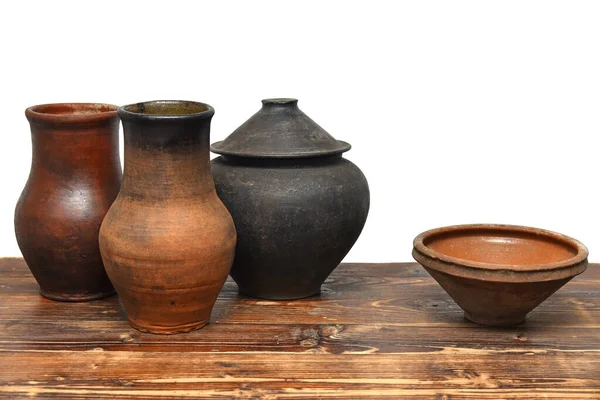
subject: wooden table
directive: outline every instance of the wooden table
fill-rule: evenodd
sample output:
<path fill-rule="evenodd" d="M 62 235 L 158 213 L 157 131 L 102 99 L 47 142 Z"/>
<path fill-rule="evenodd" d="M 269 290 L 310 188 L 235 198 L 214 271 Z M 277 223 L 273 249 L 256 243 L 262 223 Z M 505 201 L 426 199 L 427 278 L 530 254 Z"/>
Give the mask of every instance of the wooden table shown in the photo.
<path fill-rule="evenodd" d="M 320 296 L 298 301 L 267 301 L 238 296 L 235 283 L 228 281 L 217 302 L 210 325 L 196 332 L 171 336 L 145 334 L 130 328 L 116 297 L 88 303 L 59 303 L 43 299 L 33 278 L 21 259 L 0 259 L 0 396 L 12 398 L 33 396 L 67 398 L 183 398 L 211 396 L 256 398 L 336 398 L 399 397 L 444 399 L 469 397 L 483 399 L 540 397 L 559 398 L 600 398 L 600 265 L 593 265 L 530 314 L 526 323 L 514 328 L 495 329 L 478 326 L 463 319 L 462 312 L 426 272 L 416 264 L 342 264 L 327 281 Z"/>

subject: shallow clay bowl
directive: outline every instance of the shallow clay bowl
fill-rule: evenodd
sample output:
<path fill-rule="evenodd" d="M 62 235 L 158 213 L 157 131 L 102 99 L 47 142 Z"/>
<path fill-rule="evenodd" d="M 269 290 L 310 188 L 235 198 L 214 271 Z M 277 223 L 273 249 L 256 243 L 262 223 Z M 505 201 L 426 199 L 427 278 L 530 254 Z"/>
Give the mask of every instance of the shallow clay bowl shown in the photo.
<path fill-rule="evenodd" d="M 588 250 L 582 243 L 564 235 L 540 229 L 519 226 L 482 224 L 452 226 L 426 231 L 414 239 L 413 256 L 456 302 L 464 311 L 467 319 L 483 325 L 508 326 L 523 322 L 527 314 L 575 276 L 583 272 L 587 267 Z"/>

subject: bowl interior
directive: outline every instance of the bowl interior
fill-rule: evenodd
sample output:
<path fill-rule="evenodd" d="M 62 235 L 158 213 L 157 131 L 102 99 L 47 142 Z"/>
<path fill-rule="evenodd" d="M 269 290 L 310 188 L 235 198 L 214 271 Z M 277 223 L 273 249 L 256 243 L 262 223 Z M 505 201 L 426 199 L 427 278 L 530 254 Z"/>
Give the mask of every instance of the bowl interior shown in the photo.
<path fill-rule="evenodd" d="M 425 238 L 422 244 L 434 251 L 453 258 L 488 264 L 503 265 L 538 265 L 559 263 L 574 258 L 578 253 L 578 248 L 568 241 L 554 236 L 536 232 L 503 229 L 499 228 L 467 228 L 436 233 Z"/>

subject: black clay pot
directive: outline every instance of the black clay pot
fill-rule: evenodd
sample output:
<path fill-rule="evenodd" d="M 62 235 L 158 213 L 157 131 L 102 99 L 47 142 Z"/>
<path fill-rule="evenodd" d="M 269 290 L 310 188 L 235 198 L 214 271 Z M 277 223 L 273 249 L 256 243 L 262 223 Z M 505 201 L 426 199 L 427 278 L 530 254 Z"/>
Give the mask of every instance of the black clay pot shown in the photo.
<path fill-rule="evenodd" d="M 211 150 L 222 155 L 212 161 L 212 171 L 218 194 L 232 215 L 239 236 L 231 275 L 238 285 L 240 292 L 255 297 L 278 300 L 303 298 L 319 293 L 321 285 L 347 254 L 361 233 L 369 210 L 369 189 L 366 179 L 357 166 L 342 157 L 342 153 L 350 149 L 350 144 L 336 140 L 300 110 L 295 99 L 264 99 L 262 109 L 221 142 L 212 145 Z"/>

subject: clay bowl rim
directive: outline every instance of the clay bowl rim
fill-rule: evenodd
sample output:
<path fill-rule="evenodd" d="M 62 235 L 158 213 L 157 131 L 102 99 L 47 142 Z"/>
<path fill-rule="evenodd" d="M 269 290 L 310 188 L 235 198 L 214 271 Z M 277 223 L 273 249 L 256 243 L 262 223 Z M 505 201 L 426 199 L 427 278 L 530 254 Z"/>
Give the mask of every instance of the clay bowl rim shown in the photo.
<path fill-rule="evenodd" d="M 484 279 L 488 281 L 513 282 L 522 280 L 530 282 L 554 280 L 572 277 L 584 271 L 587 267 L 587 259 L 589 252 L 586 246 L 578 240 L 563 234 L 543 229 L 516 225 L 494 224 L 466 224 L 464 225 L 454 225 L 432 229 L 419 234 L 414 240 L 413 255 L 417 261 L 425 267 L 452 275 L 473 279 Z M 458 258 L 441 253 L 425 245 L 426 240 L 437 235 L 471 230 L 502 231 L 506 233 L 531 234 L 547 237 L 559 242 L 566 247 L 570 247 L 576 250 L 576 254 L 572 257 L 556 262 L 540 264 L 500 264 L 475 261 Z"/>
<path fill-rule="evenodd" d="M 143 120 L 154 121 L 161 120 L 168 121 L 187 120 L 212 118 L 215 112 L 214 108 L 207 103 L 189 100 L 153 100 L 149 101 L 144 101 L 121 106 L 118 108 L 117 112 L 121 120 Z M 132 108 L 137 107 L 142 107 L 159 104 L 165 105 L 169 104 L 178 105 L 187 104 L 197 106 L 205 109 L 201 111 L 189 113 L 176 113 L 172 114 L 150 113 L 131 111 Z"/>
<path fill-rule="evenodd" d="M 65 102 L 63 103 L 50 103 L 40 104 L 28 107 L 25 111 L 26 118 L 32 123 L 42 122 L 59 125 L 86 124 L 114 119 L 117 115 L 118 106 L 106 103 L 82 102 Z M 61 107 L 91 111 L 82 113 L 70 112 L 45 112 L 44 110 L 56 109 Z M 109 110 L 101 110 L 101 108 L 106 108 Z"/>

